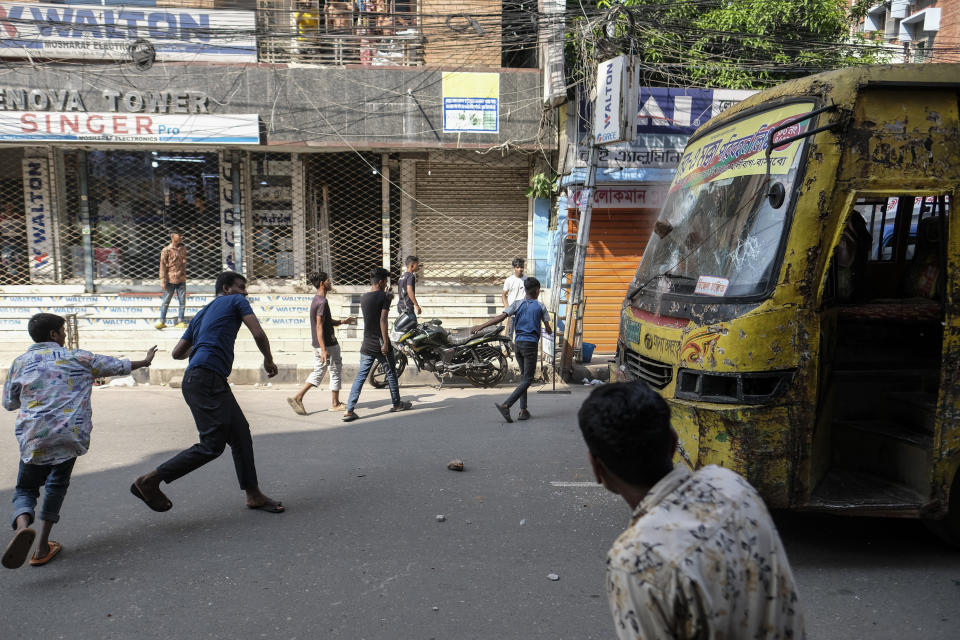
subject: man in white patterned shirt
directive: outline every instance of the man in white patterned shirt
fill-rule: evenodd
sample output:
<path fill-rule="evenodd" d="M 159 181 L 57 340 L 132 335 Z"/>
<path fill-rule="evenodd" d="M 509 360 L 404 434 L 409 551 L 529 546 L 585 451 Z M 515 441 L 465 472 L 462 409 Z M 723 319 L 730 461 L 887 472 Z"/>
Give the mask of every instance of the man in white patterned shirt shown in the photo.
<path fill-rule="evenodd" d="M 629 526 L 615 541 L 607 556 L 607 594 L 619 639 L 708 638 L 714 640 L 806 638 L 793 576 L 786 554 L 766 507 L 756 491 L 740 475 L 722 467 L 708 466 L 696 472 L 671 464 L 678 438 L 670 425 L 669 407 L 661 397 L 643 382 L 608 384 L 593 391 L 579 410 L 579 421 L 597 482 L 623 498 L 634 512 Z"/>

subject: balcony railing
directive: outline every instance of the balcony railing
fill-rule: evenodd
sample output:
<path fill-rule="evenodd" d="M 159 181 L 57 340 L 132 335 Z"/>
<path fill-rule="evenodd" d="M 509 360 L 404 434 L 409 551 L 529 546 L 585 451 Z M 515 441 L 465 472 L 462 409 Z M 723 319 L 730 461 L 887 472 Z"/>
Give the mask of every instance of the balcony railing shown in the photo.
<path fill-rule="evenodd" d="M 414 66 L 422 65 L 424 60 L 423 40 L 417 14 L 412 12 L 356 11 L 352 2 L 327 1 L 323 12 L 312 8 L 291 9 L 265 7 L 269 2 L 262 0 L 258 9 L 258 35 L 259 58 L 261 62 L 343 65 L 352 64 Z M 386 5 L 371 3 L 374 8 Z"/>

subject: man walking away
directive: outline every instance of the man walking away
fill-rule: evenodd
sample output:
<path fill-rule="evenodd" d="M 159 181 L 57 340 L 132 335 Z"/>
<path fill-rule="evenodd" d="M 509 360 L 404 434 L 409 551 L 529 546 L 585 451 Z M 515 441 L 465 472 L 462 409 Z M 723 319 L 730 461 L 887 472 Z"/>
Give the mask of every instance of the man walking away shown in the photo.
<path fill-rule="evenodd" d="M 302 400 L 308 391 L 319 386 L 325 373 L 329 368 L 331 397 L 330 411 L 343 411 L 347 407 L 338 400 L 341 384 L 342 362 L 340 346 L 335 335 L 334 327 L 344 324 L 356 324 L 356 318 L 352 316 L 342 320 L 333 320 L 326 296 L 333 288 L 332 281 L 325 272 L 314 272 L 308 277 L 308 281 L 316 288 L 316 294 L 310 306 L 310 321 L 314 354 L 314 370 L 296 395 L 287 399 L 294 412 L 300 415 L 307 415 Z"/>
<path fill-rule="evenodd" d="M 176 294 L 179 307 L 177 328 L 187 328 L 184 319 L 185 310 L 186 258 L 186 249 L 182 243 L 182 235 L 180 230 L 175 228 L 170 231 L 170 244 L 162 249 L 160 259 L 159 276 L 163 295 L 160 312 L 160 321 L 154 326 L 158 329 L 166 329 L 166 316 L 169 304 L 174 294 Z"/>
<path fill-rule="evenodd" d="M 420 265 L 417 256 L 407 256 L 405 260 L 405 271 L 398 281 L 398 303 L 397 308 L 399 317 L 405 315 L 412 316 L 414 325 L 417 323 L 417 317 L 423 312 L 417 301 L 415 293 L 416 283 L 416 277 L 415 273 Z"/>
<path fill-rule="evenodd" d="M 521 300 L 525 297 L 524 276 L 524 272 L 525 262 L 523 258 L 517 257 L 512 261 L 513 273 L 505 279 L 503 287 L 502 296 L 503 308 L 507 308 L 513 303 Z M 512 319 L 507 319 L 506 335 L 513 339 L 513 323 Z"/>
<path fill-rule="evenodd" d="M 538 348 L 541 335 L 541 325 L 551 332 L 547 308 L 538 299 L 540 292 L 540 283 L 535 277 L 527 277 L 525 281 L 525 298 L 512 304 L 502 313 L 483 324 L 473 328 L 471 333 L 476 333 L 482 329 L 500 322 L 506 318 L 512 317 L 515 324 L 515 352 L 521 372 L 521 381 L 504 403 L 495 405 L 507 423 L 513 423 L 509 408 L 519 399 L 520 409 L 517 420 L 528 420 L 531 416 L 527 406 L 527 391 L 533 380 L 536 369 Z"/>
<path fill-rule="evenodd" d="M 359 417 L 354 411 L 364 384 L 375 361 L 385 363 L 386 377 L 392 401 L 392 412 L 408 410 L 413 405 L 408 401 L 401 401 L 396 374 L 396 365 L 389 336 L 387 320 L 392 296 L 386 291 L 389 272 L 380 266 L 371 271 L 371 289 L 361 297 L 361 305 L 364 321 L 364 335 L 361 347 L 361 355 L 359 369 L 348 399 L 346 410 L 342 420 L 348 422 L 355 420 Z"/>
<path fill-rule="evenodd" d="M 232 393 L 227 379 L 231 373 L 236 339 L 241 323 L 248 327 L 263 357 L 263 366 L 269 378 L 275 376 L 279 370 L 273 360 L 268 339 L 247 301 L 246 279 L 235 272 L 224 272 L 218 276 L 215 286 L 216 297 L 195 316 L 172 352 L 174 359 L 190 358 L 182 383 L 182 393 L 194 417 L 200 438 L 200 442 L 163 463 L 154 470 L 136 479 L 129 490 L 155 511 L 168 511 L 173 505 L 159 489 L 160 481 L 170 483 L 220 456 L 228 444 L 231 448 L 240 488 L 246 492 L 246 507 L 277 513 L 284 511 L 282 504 L 267 497 L 259 489 L 249 425 Z"/>
<path fill-rule="evenodd" d="M 607 594 L 619 639 L 660 638 L 754 638 L 801 639 L 805 637 L 802 615 L 789 562 L 769 513 L 754 488 L 734 472 L 711 464 L 695 472 L 671 464 L 679 440 L 671 425 L 668 404 L 644 382 L 606 384 L 593 391 L 579 410 L 579 422 L 595 477 L 609 491 L 622 497 L 633 511 L 629 527 L 617 538 L 607 556 Z"/>
<path fill-rule="evenodd" d="M 157 349 L 151 346 L 143 360 L 133 361 L 64 348 L 66 337 L 65 318 L 54 314 L 40 313 L 33 316 L 28 323 L 28 331 L 35 344 L 14 360 L 3 388 L 3 407 L 9 411 L 19 410 L 14 427 L 19 445 L 19 467 L 13 501 L 14 507 L 12 522 L 15 534 L 2 556 L 2 566 L 13 569 L 20 567 L 28 556 L 37 533 L 31 528 L 41 487 L 45 487 L 45 497 L 39 517 L 42 522 L 34 556 L 29 560 L 32 566 L 45 565 L 62 550 L 60 543 L 48 539 L 52 529 L 59 520 L 61 507 L 67 492 L 76 459 L 88 451 L 92 427 L 91 391 L 95 378 L 129 374 L 132 370 L 150 366 Z"/>

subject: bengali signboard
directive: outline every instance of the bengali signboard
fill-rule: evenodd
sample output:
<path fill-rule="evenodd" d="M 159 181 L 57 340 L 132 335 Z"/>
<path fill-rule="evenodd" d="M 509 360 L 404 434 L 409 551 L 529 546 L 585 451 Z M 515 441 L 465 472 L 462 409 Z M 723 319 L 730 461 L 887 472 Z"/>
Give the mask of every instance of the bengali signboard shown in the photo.
<path fill-rule="evenodd" d="M 115 6 L 0 2 L 0 57 L 37 58 L 131 60 L 135 51 L 137 55 L 155 56 L 156 61 L 190 61 L 257 62 L 257 52 L 255 12 L 171 7 Z"/>
<path fill-rule="evenodd" d="M 71 141 L 125 143 L 192 144 L 260 144 L 259 119 L 257 114 L 158 114 L 94 112 L 0 112 L 0 141 L 32 142 L 41 141 Z"/>
<path fill-rule="evenodd" d="M 635 115 L 635 135 L 632 141 L 607 145 L 598 150 L 598 168 L 633 168 L 672 169 L 676 167 L 691 134 L 703 123 L 756 92 L 718 89 L 677 89 L 653 87 L 639 87 Z M 585 167 L 588 156 L 588 133 L 580 118 L 579 142 L 575 162 L 575 167 Z M 592 108 L 588 101 L 581 99 L 581 111 Z"/>
<path fill-rule="evenodd" d="M 635 209 L 639 208 L 660 209 L 664 202 L 668 191 L 666 184 L 658 184 L 632 185 L 606 185 L 598 187 L 593 193 L 592 207 L 596 209 Z M 588 190 L 582 189 L 575 189 L 569 201 L 569 206 L 579 208 L 586 200 L 585 196 Z"/>
<path fill-rule="evenodd" d="M 732 123 L 698 139 L 688 147 L 677 169 L 670 192 L 699 184 L 736 177 L 762 174 L 783 175 L 790 171 L 804 143 L 803 138 L 778 147 L 778 142 L 803 133 L 810 126 L 810 120 L 796 120 L 815 109 L 814 103 L 792 103 Z M 768 158 L 766 153 L 771 132 L 778 127 L 795 120 L 794 124 L 775 133 L 773 139 L 773 148 Z"/>
<path fill-rule="evenodd" d="M 442 72 L 443 128 L 444 133 L 499 133 L 499 73 Z"/>

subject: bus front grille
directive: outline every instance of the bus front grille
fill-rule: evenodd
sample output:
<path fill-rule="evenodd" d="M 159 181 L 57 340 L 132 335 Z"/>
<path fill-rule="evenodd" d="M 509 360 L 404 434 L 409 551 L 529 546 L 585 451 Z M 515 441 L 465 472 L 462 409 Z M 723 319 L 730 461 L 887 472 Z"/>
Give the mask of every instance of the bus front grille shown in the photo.
<path fill-rule="evenodd" d="M 668 385 L 672 380 L 672 375 L 673 369 L 671 365 L 654 360 L 641 355 L 628 348 L 625 351 L 625 363 L 629 374 L 634 377 L 644 380 L 653 387 L 657 389 L 662 389 Z"/>

